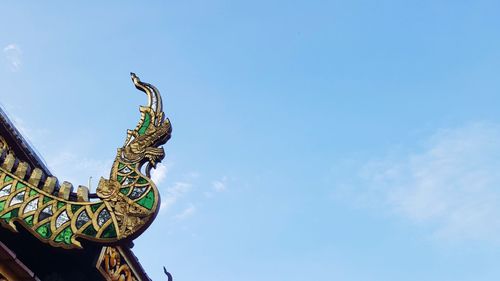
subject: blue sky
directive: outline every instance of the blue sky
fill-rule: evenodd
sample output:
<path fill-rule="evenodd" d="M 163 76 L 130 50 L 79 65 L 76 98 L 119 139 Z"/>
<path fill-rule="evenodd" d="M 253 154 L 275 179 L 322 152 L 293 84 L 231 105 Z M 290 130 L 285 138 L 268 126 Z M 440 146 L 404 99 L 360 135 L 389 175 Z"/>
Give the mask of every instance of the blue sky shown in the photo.
<path fill-rule="evenodd" d="M 130 70 L 159 88 L 163 95 L 166 111 L 173 124 L 173 136 L 166 146 L 167 158 L 155 174 L 163 199 L 162 211 L 152 226 L 135 243 L 134 251 L 153 280 L 164 280 L 161 267 L 165 264 L 177 281 L 214 280 L 323 280 L 327 281 L 402 280 L 499 280 L 500 224 L 500 110 L 500 33 L 497 1 L 351 1 L 113 1 L 70 4 L 66 1 L 34 2 L 5 1 L 0 6 L 0 62 L 1 104 L 60 179 L 84 185 L 90 177 L 106 176 L 116 148 L 122 145 L 126 129 L 134 127 L 138 119 L 138 106 L 145 103 L 144 96 L 134 89 L 129 77 Z"/>

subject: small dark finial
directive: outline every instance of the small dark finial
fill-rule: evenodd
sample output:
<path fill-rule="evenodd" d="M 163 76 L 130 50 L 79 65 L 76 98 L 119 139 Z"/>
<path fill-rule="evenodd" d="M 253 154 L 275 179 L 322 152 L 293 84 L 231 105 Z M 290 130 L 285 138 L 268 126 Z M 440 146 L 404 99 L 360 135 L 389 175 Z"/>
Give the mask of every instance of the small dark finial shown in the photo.
<path fill-rule="evenodd" d="M 131 75 L 131 79 L 134 80 L 136 79 L 139 80 L 139 76 L 138 78 L 137 75 L 133 72 L 131 72 L 130 75 Z"/>
<path fill-rule="evenodd" d="M 164 272 L 167 276 L 168 277 L 168 281 L 173 281 L 172 275 L 167 271 L 165 267 L 163 267 L 164 271 Z"/>
<path fill-rule="evenodd" d="M 138 87 L 138 83 L 140 83 L 141 82 L 139 77 L 133 72 L 130 73 L 132 82 L 135 84 L 136 88 Z"/>

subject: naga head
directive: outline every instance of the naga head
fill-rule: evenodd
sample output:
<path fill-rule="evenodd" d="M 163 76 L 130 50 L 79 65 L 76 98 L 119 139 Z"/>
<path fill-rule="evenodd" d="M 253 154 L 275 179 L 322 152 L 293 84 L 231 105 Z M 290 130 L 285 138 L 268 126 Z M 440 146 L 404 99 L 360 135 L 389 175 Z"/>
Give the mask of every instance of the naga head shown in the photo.
<path fill-rule="evenodd" d="M 160 204 L 160 199 L 158 190 L 150 175 L 151 170 L 165 157 L 165 152 L 161 146 L 169 140 L 171 135 L 171 125 L 169 119 L 164 116 L 162 101 L 158 90 L 150 84 L 143 82 L 132 72 L 131 77 L 135 87 L 146 94 L 148 98 L 148 105 L 140 107 L 141 117 L 139 122 L 135 129 L 127 131 L 127 137 L 123 147 L 119 148 L 109 179 L 101 178 L 96 191 L 98 197 L 107 203 L 112 210 L 117 223 L 116 229 L 120 238 L 136 237 L 150 224 L 158 212 Z"/>
<path fill-rule="evenodd" d="M 141 115 L 140 122 L 134 130 L 128 130 L 127 138 L 122 150 L 122 159 L 127 162 L 132 163 L 137 163 L 141 166 L 147 163 L 146 173 L 149 177 L 151 169 L 156 167 L 156 164 L 160 162 L 165 156 L 164 150 L 160 146 L 164 144 L 170 139 L 171 133 L 171 125 L 169 119 L 164 116 L 162 100 L 158 90 L 152 85 L 147 83 L 141 82 L 139 78 L 133 73 L 130 74 L 135 87 L 145 93 L 148 97 L 148 105 L 140 107 Z"/>
<path fill-rule="evenodd" d="M 119 149 L 111 169 L 109 179 L 101 178 L 96 190 L 96 195 L 90 198 L 101 200 L 88 201 L 84 187 L 79 188 L 76 200 L 70 197 L 72 186 L 68 183 L 63 183 L 55 194 L 54 189 L 58 180 L 53 176 L 43 180 L 44 176 L 42 170 L 36 168 L 30 173 L 28 164 L 17 160 L 13 154 L 5 155 L 5 149 L 0 151 L 0 224 L 16 232 L 16 222 L 21 224 L 39 239 L 54 246 L 69 249 L 82 247 L 79 239 L 110 245 L 123 241 L 131 241 L 140 235 L 153 221 L 161 205 L 159 191 L 150 176 L 150 171 L 166 156 L 161 146 L 169 140 L 171 133 L 171 123 L 164 115 L 160 94 L 154 86 L 141 82 L 137 76 L 132 73 L 132 80 L 136 88 L 145 93 L 148 98 L 148 106 L 140 106 L 141 118 L 135 129 L 128 130 L 125 144 Z M 0 137 L 0 149 L 3 141 Z"/>

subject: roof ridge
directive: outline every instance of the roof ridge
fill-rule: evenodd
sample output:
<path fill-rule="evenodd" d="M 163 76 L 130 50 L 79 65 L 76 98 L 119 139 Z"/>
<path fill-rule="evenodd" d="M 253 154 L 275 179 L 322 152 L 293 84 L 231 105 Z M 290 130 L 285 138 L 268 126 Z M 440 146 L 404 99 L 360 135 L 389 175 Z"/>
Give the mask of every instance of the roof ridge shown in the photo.
<path fill-rule="evenodd" d="M 0 103 L 0 126 L 3 126 L 9 135 L 12 140 L 11 146 L 17 144 L 19 146 L 16 152 L 23 154 L 28 161 L 32 166 L 37 167 L 43 170 L 46 175 L 52 176 L 52 174 L 47 166 L 45 162 L 31 143 L 20 131 L 15 125 L 4 109 Z"/>

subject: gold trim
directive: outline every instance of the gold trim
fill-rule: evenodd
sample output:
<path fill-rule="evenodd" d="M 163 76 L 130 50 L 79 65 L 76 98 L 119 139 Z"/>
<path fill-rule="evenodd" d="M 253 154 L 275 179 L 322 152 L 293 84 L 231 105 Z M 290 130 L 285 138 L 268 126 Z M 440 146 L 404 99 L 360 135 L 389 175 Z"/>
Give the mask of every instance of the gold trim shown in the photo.
<path fill-rule="evenodd" d="M 154 86 L 141 82 L 136 75 L 132 73 L 132 80 L 136 88 L 146 93 L 148 97 L 148 106 L 140 106 L 141 118 L 134 131 L 129 129 L 124 147 L 119 148 L 108 179 L 101 178 L 96 191 L 99 201 L 85 203 L 85 188 L 79 188 L 78 196 L 72 195 L 73 184 L 64 181 L 57 189 L 57 179 L 53 177 L 44 178 L 42 172 L 30 173 L 28 163 L 21 162 L 16 166 L 17 160 L 7 147 L 4 139 L 0 138 L 0 186 L 12 185 L 7 195 L 0 197 L 0 224 L 13 231 L 17 231 L 14 222 L 18 222 L 40 240 L 53 246 L 68 249 L 81 247 L 80 238 L 108 245 L 112 245 L 121 240 L 136 238 L 151 224 L 159 210 L 160 202 L 159 191 L 149 176 L 152 168 L 164 158 L 164 151 L 161 146 L 167 142 L 171 133 L 170 120 L 165 119 L 160 94 Z M 37 209 L 24 213 L 25 209 L 32 200 L 38 200 Z M 84 210 L 89 220 L 78 223 L 79 216 Z M 43 212 L 46 208 L 50 208 L 50 212 Z M 21 198 L 17 198 L 21 193 L 25 195 Z M 10 181 L 5 183 L 8 176 Z"/>
<path fill-rule="evenodd" d="M 97 262 L 96 267 L 103 276 L 108 281 L 150 281 L 142 279 L 135 269 L 131 264 L 128 258 L 121 247 L 117 246 L 118 247 L 103 247 Z"/>
<path fill-rule="evenodd" d="M 0 149 L 2 149 L 8 154 L 14 154 L 11 148 L 8 144 L 4 137 L 0 135 Z"/>

